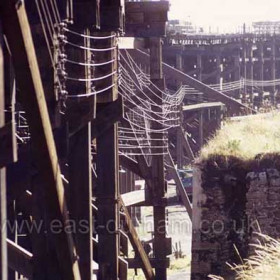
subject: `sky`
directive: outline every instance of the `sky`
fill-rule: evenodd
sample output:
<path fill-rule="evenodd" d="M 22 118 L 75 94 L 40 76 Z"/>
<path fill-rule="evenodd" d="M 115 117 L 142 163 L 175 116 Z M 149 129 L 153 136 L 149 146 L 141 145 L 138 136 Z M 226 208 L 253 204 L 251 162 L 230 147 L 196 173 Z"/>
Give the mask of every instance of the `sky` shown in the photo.
<path fill-rule="evenodd" d="M 218 27 L 220 32 L 225 31 L 237 31 L 245 23 L 249 24 L 254 21 L 272 20 L 276 20 L 280 21 L 280 0 L 169 0 L 171 5 L 169 15 L 169 19 L 190 19 L 195 25 L 204 27 L 208 32 L 209 26 L 212 26 L 211 31 L 216 32 Z"/>

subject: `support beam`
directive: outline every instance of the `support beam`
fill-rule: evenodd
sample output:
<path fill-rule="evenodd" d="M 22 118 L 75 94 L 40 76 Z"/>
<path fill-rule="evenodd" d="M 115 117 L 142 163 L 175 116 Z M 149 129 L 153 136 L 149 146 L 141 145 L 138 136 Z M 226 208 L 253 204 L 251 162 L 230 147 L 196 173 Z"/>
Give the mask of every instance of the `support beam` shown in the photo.
<path fill-rule="evenodd" d="M 22 275 L 31 280 L 33 279 L 33 256 L 31 253 L 19 246 L 15 243 L 8 239 L 7 239 L 6 243 L 8 248 L 8 255 L 9 267 L 15 271 L 19 272 Z"/>
<path fill-rule="evenodd" d="M 270 65 L 270 78 L 271 80 L 275 80 L 276 78 L 276 52 L 275 37 L 273 37 L 271 43 L 271 55 L 270 60 L 271 58 Z M 275 93 L 276 87 L 274 83 L 271 87 L 270 91 L 271 91 L 270 95 L 271 99 L 271 102 L 274 106 L 275 98 Z"/>
<path fill-rule="evenodd" d="M 140 177 L 144 179 L 145 179 L 145 175 L 140 170 L 138 162 L 131 158 L 125 155 L 120 155 L 120 165 L 129 170 Z"/>
<path fill-rule="evenodd" d="M 119 236 L 119 168 L 118 143 L 118 124 L 111 122 L 104 132 L 96 137 L 97 155 L 96 163 L 97 179 L 96 202 L 98 209 L 97 217 L 98 231 L 98 242 L 100 250 L 98 250 L 98 261 L 99 267 L 98 276 L 98 280 L 117 280 L 119 276 L 119 262 L 118 258 L 120 253 Z M 107 40 L 97 40 L 97 48 L 112 48 L 112 51 L 106 51 L 96 57 L 100 63 L 114 59 L 114 63 L 100 67 L 98 69 L 97 77 L 103 76 L 107 74 L 116 72 L 117 52 L 114 48 L 116 45 L 116 38 L 112 36 L 113 32 L 100 32 L 99 36 L 112 37 Z M 98 81 L 96 85 L 99 90 L 112 85 L 114 86 L 107 90 L 97 97 L 97 119 L 103 110 L 107 110 L 112 103 L 118 99 L 117 82 L 116 83 L 117 75 L 115 74 L 110 78 L 105 81 Z"/>
<path fill-rule="evenodd" d="M 190 220 L 192 220 L 192 207 L 189 199 L 183 185 L 181 180 L 176 170 L 175 165 L 171 156 L 170 152 L 166 155 L 167 163 L 168 161 L 168 165 L 167 167 L 173 178 L 176 184 L 176 186 L 179 192 L 183 203 L 189 216 Z"/>
<path fill-rule="evenodd" d="M 145 49 L 146 47 L 146 43 L 145 39 L 141 38 L 129 37 L 119 37 L 118 47 L 120 50 L 125 49 Z"/>
<path fill-rule="evenodd" d="M 178 169 L 182 169 L 183 167 L 183 143 L 182 145 L 183 140 L 182 138 L 181 127 L 179 126 L 176 130 L 176 157 Z"/>
<path fill-rule="evenodd" d="M 99 280 L 117 280 L 119 272 L 118 265 L 119 245 L 118 241 L 119 237 L 118 235 L 119 221 L 118 215 L 119 211 L 118 199 L 119 195 L 118 176 L 119 168 L 118 161 L 117 124 L 115 124 L 105 132 L 102 137 L 97 137 L 97 147 L 98 151 L 97 156 L 97 174 L 98 186 L 96 195 L 97 199 L 98 215 L 98 237 L 99 246 L 103 249 L 98 251 L 99 271 Z"/>
<path fill-rule="evenodd" d="M 263 42 L 258 42 L 257 46 L 258 60 L 257 66 L 258 68 L 257 72 L 258 74 L 258 80 L 263 81 L 264 79 L 264 49 Z M 260 86 L 261 91 L 263 91 L 263 85 Z"/>
<path fill-rule="evenodd" d="M 134 227 L 128 211 L 122 199 L 123 198 L 120 198 L 120 202 L 121 208 L 124 214 L 122 217 L 126 220 L 125 221 L 124 225 L 125 229 L 130 241 L 133 248 L 139 258 L 139 261 L 142 268 L 145 276 L 147 280 L 153 280 L 155 279 L 153 270 L 148 257 L 144 249 L 136 231 Z"/>
<path fill-rule="evenodd" d="M 91 202 L 92 192 L 92 182 L 91 159 L 91 133 L 90 124 L 88 124 L 74 136 L 70 138 L 69 161 L 69 177 L 70 215 L 71 219 L 75 222 L 74 227 L 74 234 L 77 250 L 77 254 L 79 257 L 79 263 L 82 279 L 90 279 L 92 274 L 92 249 L 92 216 Z M 83 226 L 87 226 L 87 230 L 84 230 Z"/>
<path fill-rule="evenodd" d="M 248 61 L 246 71 L 247 71 L 246 78 L 249 80 L 253 80 L 254 76 L 253 68 L 254 70 L 253 64 L 254 66 L 253 57 L 253 44 L 252 42 L 248 42 L 247 47 L 247 55 Z M 249 88 L 247 88 L 247 92 L 249 95 L 249 100 L 252 105 L 253 99 L 253 88 L 251 87 Z"/>
<path fill-rule="evenodd" d="M 49 221 L 58 220 L 64 229 L 69 219 L 67 206 L 64 195 L 64 189 L 52 131 L 39 70 L 30 29 L 25 9 L 24 2 L 18 2 L 18 5 L 13 5 L 13 1 L 3 0 L 0 4 L 0 15 L 2 20 L 4 33 L 8 41 L 11 50 L 16 77 L 20 91 L 19 94 L 19 99 L 25 110 L 33 140 L 33 144 L 36 151 L 36 160 L 41 178 L 48 188 L 45 192 L 45 200 Z M 59 262 L 61 278 L 70 280 L 80 280 L 80 274 L 78 264 L 76 257 L 76 251 L 71 234 L 63 230 L 57 234 L 52 234 Z"/>
<path fill-rule="evenodd" d="M 181 71 L 183 71 L 183 57 L 182 53 L 177 53 L 176 56 L 176 68 Z M 182 85 L 182 82 L 180 81 L 175 81 L 177 82 L 177 86 L 178 90 Z"/>
<path fill-rule="evenodd" d="M 7 207 L 6 202 L 6 170 L 3 163 L 2 167 L 0 164 L 0 224 L 1 228 L 0 233 L 0 280 L 7 280 L 8 274 L 7 248 L 6 241 L 7 235 L 7 231 L 4 225 L 7 220 L 7 215 L 6 210 Z M 1 17 L 0 18 L 0 132 L 5 125 L 5 94 L 4 90 L 5 86 L 4 67 L 4 44 Z M 0 150 L 1 152 L 1 147 L 4 143 L 0 136 Z"/>
<path fill-rule="evenodd" d="M 154 241 L 153 245 L 154 255 L 156 259 L 166 259 L 167 254 L 166 241 L 166 228 L 165 205 L 161 202 L 165 199 L 166 192 L 164 166 L 164 154 L 160 155 L 163 149 L 156 149 L 152 152 L 159 153 L 159 155 L 154 155 L 152 157 L 153 192 L 154 228 Z M 164 84 L 162 62 L 162 43 L 160 38 L 154 37 L 156 38 L 150 38 L 150 75 L 152 83 L 158 87 L 153 90 L 159 98 L 154 100 L 159 105 L 161 105 L 162 94 L 161 89 L 163 91 L 165 86 Z M 164 267 L 155 267 L 155 280 L 167 280 L 167 269 Z M 151 139 L 154 140 L 154 145 L 162 146 L 163 140 L 163 133 L 152 132 Z M 150 127 L 156 131 L 162 129 L 162 126 L 153 120 Z M 162 113 L 162 107 L 152 106 L 152 111 Z"/>
<path fill-rule="evenodd" d="M 220 54 L 216 56 L 216 72 L 217 70 L 216 75 L 216 84 L 220 84 L 220 89 L 222 92 L 221 82 L 222 84 L 221 78 L 222 80 L 222 68 L 223 66 L 221 56 Z"/>
<path fill-rule="evenodd" d="M 238 50 L 235 50 L 233 60 L 233 69 L 234 67 L 233 76 L 233 81 L 239 81 L 241 78 L 241 74 L 240 57 L 240 49 L 236 49 Z M 236 89 L 235 97 L 239 99 L 240 97 L 240 89 L 238 89 L 237 91 Z"/>
<path fill-rule="evenodd" d="M 149 259 L 151 264 L 152 268 L 163 267 L 168 268 L 170 265 L 170 263 L 169 259 L 160 260 L 156 259 L 151 259 L 151 258 Z M 128 258 L 126 260 L 130 269 L 134 269 L 141 268 L 141 262 L 136 258 Z"/>
<path fill-rule="evenodd" d="M 91 279 L 93 268 L 92 262 L 93 258 L 93 250 L 92 237 L 93 233 L 91 200 L 92 198 L 92 172 L 91 167 L 92 163 L 91 148 L 91 122 L 95 117 L 95 98 L 92 96 L 86 100 L 88 110 L 91 116 L 79 131 L 69 139 L 68 163 L 69 165 L 69 198 L 70 202 L 69 209 L 71 218 L 74 222 L 73 234 L 76 242 L 77 253 L 79 260 L 80 273 L 82 279 Z M 72 50 L 76 57 L 80 57 L 80 61 L 92 62 L 92 54 L 89 49 L 91 46 L 91 39 L 87 36 L 91 35 L 88 21 L 84 18 L 80 16 L 84 11 L 87 6 L 86 3 L 79 0 L 72 2 L 77 5 L 76 10 L 78 10 L 79 17 L 74 17 L 74 26 L 85 36 L 83 42 L 85 50 Z M 88 93 L 92 92 L 92 86 L 90 80 L 94 74 L 91 66 L 84 66 L 84 76 L 87 82 L 79 85 L 81 91 Z M 83 107 L 76 101 L 75 107 L 83 111 Z M 77 75 L 83 75 L 80 67 L 78 72 L 75 68 Z M 76 120 L 73 121 L 69 120 L 69 127 L 72 127 L 72 122 L 76 123 Z M 74 89 L 77 91 L 77 84 Z M 76 40 L 71 38 L 70 41 Z"/>
<path fill-rule="evenodd" d="M 32 223 L 42 226 L 41 230 L 34 230 L 30 233 L 30 237 L 33 257 L 32 262 L 33 269 L 32 270 L 32 278 L 38 280 L 60 280 L 61 276 L 59 272 L 59 267 L 58 262 L 56 257 L 55 246 L 53 242 L 49 242 L 51 239 L 51 233 L 47 233 L 47 228 L 44 226 L 49 222 L 45 221 L 46 215 L 47 210 L 44 201 L 44 191 L 47 187 L 41 179 L 40 175 L 36 172 L 30 179 L 29 185 L 31 188 L 32 193 L 27 194 L 24 189 L 19 192 L 16 198 L 17 211 L 23 211 L 23 214 L 27 217 L 32 216 Z M 34 154 L 36 153 L 36 149 L 32 153 L 32 157 L 34 160 Z M 36 166 L 36 161 L 33 160 L 32 164 Z M 41 222 L 44 221 L 44 224 Z"/>
<path fill-rule="evenodd" d="M 202 63 L 202 56 L 203 55 L 199 54 L 197 56 L 197 65 L 196 63 L 197 67 L 197 80 L 202 81 L 203 66 Z"/>
<path fill-rule="evenodd" d="M 199 140 L 198 138 L 199 146 L 199 150 L 201 150 L 204 144 L 204 130 L 203 132 L 204 124 L 204 109 L 200 109 L 202 110 L 199 110 L 198 114 L 199 114 Z"/>
<path fill-rule="evenodd" d="M 144 190 L 140 190 L 132 191 L 128 192 L 121 195 L 122 198 L 125 206 L 127 207 L 132 206 L 136 206 L 138 204 L 144 203 L 145 201 L 145 190 L 143 189 Z"/>
<path fill-rule="evenodd" d="M 195 159 L 194 154 L 192 150 L 186 135 L 185 134 L 184 129 L 183 131 L 183 127 L 180 127 L 179 130 L 180 134 L 181 132 L 182 145 L 186 151 L 188 156 L 192 162 Z"/>
<path fill-rule="evenodd" d="M 4 126 L 0 128 L 0 168 L 12 163 L 15 162 L 15 158 L 17 157 L 16 145 L 13 139 L 15 134 L 15 123 L 12 121 L 8 122 L 6 122 Z"/>

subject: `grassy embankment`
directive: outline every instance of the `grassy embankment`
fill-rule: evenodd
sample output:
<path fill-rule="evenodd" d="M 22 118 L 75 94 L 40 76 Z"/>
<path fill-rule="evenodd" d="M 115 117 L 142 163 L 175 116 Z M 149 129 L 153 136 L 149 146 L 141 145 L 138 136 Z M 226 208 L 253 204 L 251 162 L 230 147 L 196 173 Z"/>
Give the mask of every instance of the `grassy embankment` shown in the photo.
<path fill-rule="evenodd" d="M 267 153 L 265 154 L 280 153 L 280 113 L 270 113 L 272 114 L 252 116 L 242 119 L 242 121 L 226 122 L 222 129 L 218 131 L 216 135 L 208 143 L 202 150 L 200 159 L 204 160 L 214 155 L 225 156 L 233 156 L 245 160 L 253 160 L 257 155 Z"/>
<path fill-rule="evenodd" d="M 206 160 L 211 157 L 217 155 L 227 157 L 235 157 L 245 161 L 254 160 L 256 156 L 263 154 L 279 154 L 280 150 L 280 113 L 272 113 L 270 114 L 250 117 L 238 122 L 227 122 L 224 126 L 202 150 L 200 160 Z M 256 249 L 256 253 L 247 260 L 243 260 L 241 265 L 228 264 L 236 273 L 236 280 L 276 280 L 280 279 L 280 241 L 275 240 L 267 236 L 260 236 L 263 241 L 258 244 L 254 245 Z M 220 276 L 211 276 L 211 280 L 225 280 Z"/>

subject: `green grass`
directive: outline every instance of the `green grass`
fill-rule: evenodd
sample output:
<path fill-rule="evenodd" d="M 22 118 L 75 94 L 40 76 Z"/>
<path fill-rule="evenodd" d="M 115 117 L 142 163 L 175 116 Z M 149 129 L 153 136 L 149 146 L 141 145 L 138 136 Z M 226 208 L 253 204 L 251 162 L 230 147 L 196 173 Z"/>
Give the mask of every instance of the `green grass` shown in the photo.
<path fill-rule="evenodd" d="M 128 280 L 144 280 L 146 279 L 141 269 L 138 269 L 137 276 L 135 274 L 134 269 L 129 269 L 128 272 Z"/>
<path fill-rule="evenodd" d="M 280 280 L 280 241 L 269 237 L 265 235 L 259 234 L 262 240 L 259 244 L 253 245 L 255 248 L 255 254 L 248 259 L 243 261 L 242 265 L 230 265 L 231 269 L 236 272 L 236 276 L 235 280 Z M 224 280 L 224 278 L 217 276 L 209 275 L 210 279 L 215 280 Z"/>
<path fill-rule="evenodd" d="M 200 159 L 204 160 L 212 156 L 233 156 L 241 159 L 248 160 L 254 159 L 258 154 L 269 153 L 280 153 L 280 113 L 275 112 L 265 115 L 260 115 L 252 116 L 242 119 L 242 121 L 227 121 L 211 140 L 202 148 Z"/>
<path fill-rule="evenodd" d="M 173 258 L 172 258 L 170 262 L 170 266 L 168 270 L 168 275 L 177 274 L 175 273 L 189 271 L 190 269 L 191 256 L 187 256 L 187 257 L 177 259 Z"/>

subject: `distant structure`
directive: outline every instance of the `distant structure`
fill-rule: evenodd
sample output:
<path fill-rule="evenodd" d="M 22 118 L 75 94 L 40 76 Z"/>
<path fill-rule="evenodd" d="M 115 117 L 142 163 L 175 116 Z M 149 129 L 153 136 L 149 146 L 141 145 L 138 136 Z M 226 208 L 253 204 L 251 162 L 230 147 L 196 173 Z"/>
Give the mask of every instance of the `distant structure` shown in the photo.
<path fill-rule="evenodd" d="M 194 34 L 203 32 L 203 29 L 200 27 L 196 28 L 191 21 L 187 20 L 181 20 L 175 19 L 177 20 L 169 20 L 168 23 L 167 29 L 168 33 L 173 34 L 178 34 L 176 33 L 183 34 Z"/>
<path fill-rule="evenodd" d="M 280 21 L 261 21 L 257 22 L 253 22 L 252 27 L 253 25 L 253 33 L 262 34 L 266 33 L 267 34 L 280 34 Z"/>

